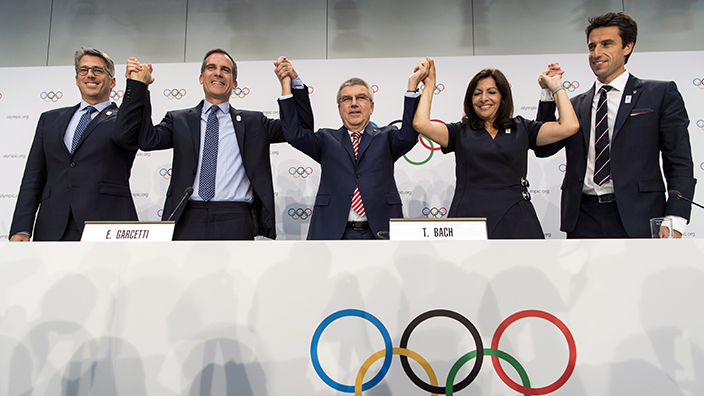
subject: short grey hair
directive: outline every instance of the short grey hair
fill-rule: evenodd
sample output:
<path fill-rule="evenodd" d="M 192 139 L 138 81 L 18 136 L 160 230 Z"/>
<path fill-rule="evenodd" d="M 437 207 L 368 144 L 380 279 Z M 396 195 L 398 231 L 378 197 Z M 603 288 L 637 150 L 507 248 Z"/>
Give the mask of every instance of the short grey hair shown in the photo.
<path fill-rule="evenodd" d="M 201 66 L 201 75 L 204 73 L 206 66 L 207 59 L 213 54 L 222 54 L 228 58 L 233 64 L 232 69 L 232 78 L 234 82 L 237 78 L 238 74 L 237 64 L 229 53 L 223 49 L 219 48 L 214 48 L 207 52 L 203 59 Z"/>
<path fill-rule="evenodd" d="M 348 86 L 360 85 L 365 87 L 371 102 L 375 101 L 374 100 L 373 95 L 373 91 L 369 85 L 365 80 L 356 77 L 352 77 L 342 83 L 338 90 L 336 99 L 339 106 L 341 103 L 341 93 L 342 89 Z"/>
<path fill-rule="evenodd" d="M 80 61 L 84 55 L 88 55 L 95 56 L 101 58 L 104 62 L 104 67 L 111 78 L 115 76 L 115 66 L 113 60 L 104 52 L 94 48 L 88 47 L 81 47 L 81 49 L 75 52 L 75 69 L 77 74 L 80 65 Z"/>

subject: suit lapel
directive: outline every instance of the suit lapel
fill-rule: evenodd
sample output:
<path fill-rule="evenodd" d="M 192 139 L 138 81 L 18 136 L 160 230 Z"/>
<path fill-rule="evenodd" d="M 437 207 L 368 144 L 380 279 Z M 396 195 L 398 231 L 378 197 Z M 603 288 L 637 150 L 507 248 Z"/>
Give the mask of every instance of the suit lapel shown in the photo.
<path fill-rule="evenodd" d="M 116 116 L 117 110 L 117 105 L 113 102 L 96 116 L 86 127 L 79 140 L 76 146 L 76 151 L 78 150 L 86 139 L 99 125 L 108 120 Z"/>
<path fill-rule="evenodd" d="M 194 149 L 194 153 L 196 160 L 196 164 L 198 161 L 200 150 L 200 139 L 201 127 L 200 123 L 201 119 L 201 113 L 204 102 L 205 101 L 201 101 L 197 106 L 188 110 L 187 117 L 187 121 L 189 130 L 193 144 Z"/>
<path fill-rule="evenodd" d="M 243 163 L 245 159 L 245 148 L 244 146 L 246 129 L 245 128 L 244 122 L 242 122 L 242 112 L 230 106 L 230 114 L 235 131 L 236 136 L 239 149 L 242 159 Z"/>
<path fill-rule="evenodd" d="M 591 88 L 585 95 L 584 100 L 580 104 L 579 109 L 575 109 L 577 112 L 578 118 L 580 121 L 580 128 L 582 132 L 582 136 L 584 141 L 584 147 L 587 148 L 588 153 L 590 135 L 591 129 L 592 119 L 594 115 L 592 115 L 592 106 L 594 98 L 595 90 L 595 84 L 593 84 Z M 581 117 L 580 115 L 586 115 Z"/>
<path fill-rule="evenodd" d="M 339 141 L 342 146 L 347 152 L 352 162 L 356 161 L 355 160 L 354 151 L 349 133 L 344 126 L 331 134 Z"/>
<path fill-rule="evenodd" d="M 630 115 L 632 110 L 640 95 L 642 83 L 639 79 L 631 75 L 630 74 L 627 83 L 622 94 L 621 103 L 620 103 L 611 139 L 613 141 L 623 125 Z"/>
<path fill-rule="evenodd" d="M 370 123 L 366 127 L 363 135 L 362 136 L 358 150 L 358 159 L 360 160 L 367 149 L 371 144 L 372 140 L 379 134 L 379 130 Z"/>

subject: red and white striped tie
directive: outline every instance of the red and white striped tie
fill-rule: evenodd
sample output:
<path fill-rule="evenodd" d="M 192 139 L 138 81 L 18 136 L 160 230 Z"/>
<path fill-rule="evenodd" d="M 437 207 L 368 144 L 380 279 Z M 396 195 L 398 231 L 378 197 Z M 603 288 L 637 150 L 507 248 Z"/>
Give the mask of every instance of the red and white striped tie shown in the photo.
<path fill-rule="evenodd" d="M 361 216 L 365 215 L 365 212 L 358 186 L 356 186 L 352 199 L 352 208 L 355 212 Z M 352 132 L 354 153 L 355 153 L 355 160 L 357 159 L 359 144 L 359 139 L 362 133 L 358 132 Z"/>

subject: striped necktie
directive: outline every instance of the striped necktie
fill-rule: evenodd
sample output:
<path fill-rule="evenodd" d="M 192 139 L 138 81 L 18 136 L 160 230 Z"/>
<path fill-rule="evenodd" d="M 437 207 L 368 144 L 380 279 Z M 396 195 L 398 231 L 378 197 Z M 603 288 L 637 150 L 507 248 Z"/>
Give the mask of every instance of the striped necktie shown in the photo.
<path fill-rule="evenodd" d="M 608 116 L 607 93 L 613 88 L 608 85 L 603 85 L 600 90 L 600 95 L 598 103 L 595 121 L 595 160 L 594 183 L 600 186 L 610 178 L 610 143 L 608 121 Z"/>
<path fill-rule="evenodd" d="M 361 216 L 365 215 L 365 212 L 358 186 L 356 186 L 352 199 L 352 208 L 355 212 Z M 360 132 L 352 132 L 353 141 L 353 145 L 355 156 L 355 161 L 358 155 L 359 141 L 361 134 Z"/>

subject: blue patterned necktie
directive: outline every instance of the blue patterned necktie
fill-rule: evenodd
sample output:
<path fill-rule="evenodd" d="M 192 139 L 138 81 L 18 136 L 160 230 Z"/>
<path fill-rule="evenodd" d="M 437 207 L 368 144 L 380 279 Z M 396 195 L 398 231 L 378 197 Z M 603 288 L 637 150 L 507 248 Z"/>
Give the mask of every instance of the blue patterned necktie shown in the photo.
<path fill-rule="evenodd" d="M 595 160 L 594 183 L 600 186 L 610 178 L 610 143 L 608 121 L 608 116 L 607 93 L 613 88 L 608 85 L 604 85 L 600 90 L 600 95 L 597 107 L 595 122 Z"/>
<path fill-rule="evenodd" d="M 205 201 L 210 201 L 215 196 L 215 186 L 217 170 L 218 147 L 219 137 L 219 125 L 216 113 L 220 108 L 217 106 L 212 106 L 207 121 L 203 148 L 203 152 L 199 182 L 199 195 Z"/>
<path fill-rule="evenodd" d="M 83 133 L 88 125 L 92 119 L 91 114 L 97 110 L 93 106 L 89 106 L 85 108 L 85 112 L 80 119 L 73 136 L 71 148 L 70 152 L 73 154 L 78 144 Z"/>

